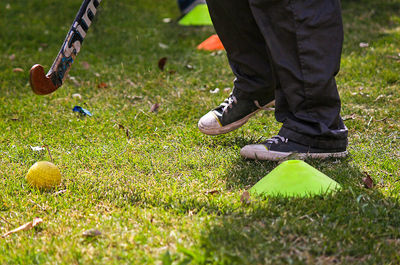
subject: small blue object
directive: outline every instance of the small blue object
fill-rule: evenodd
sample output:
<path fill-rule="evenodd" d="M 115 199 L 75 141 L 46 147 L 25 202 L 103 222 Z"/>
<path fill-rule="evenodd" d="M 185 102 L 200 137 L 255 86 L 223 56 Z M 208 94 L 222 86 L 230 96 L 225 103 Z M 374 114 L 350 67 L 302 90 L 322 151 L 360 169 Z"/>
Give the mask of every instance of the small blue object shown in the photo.
<path fill-rule="evenodd" d="M 85 116 L 87 116 L 85 115 L 92 116 L 91 112 L 86 109 L 83 108 L 79 106 L 75 106 L 73 109 L 74 112 L 78 112 L 83 115 Z"/>

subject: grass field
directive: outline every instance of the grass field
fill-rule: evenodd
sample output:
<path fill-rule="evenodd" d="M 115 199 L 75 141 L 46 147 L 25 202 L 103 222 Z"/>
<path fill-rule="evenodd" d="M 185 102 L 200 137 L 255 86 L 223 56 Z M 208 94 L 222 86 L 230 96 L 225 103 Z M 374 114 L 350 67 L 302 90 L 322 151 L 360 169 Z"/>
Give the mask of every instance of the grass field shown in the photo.
<path fill-rule="evenodd" d="M 0 239 L 0 264 L 400 264 L 400 169 L 400 0 L 342 0 L 345 29 L 345 39 L 341 71 L 337 78 L 342 100 L 342 115 L 349 130 L 349 158 L 307 162 L 340 183 L 344 188 L 334 195 L 298 199 L 272 198 L 242 204 L 240 195 L 279 164 L 271 162 L 248 161 L 240 158 L 239 149 L 245 145 L 276 134 L 280 127 L 271 111 L 263 113 L 235 132 L 216 137 L 205 136 L 197 130 L 197 120 L 229 95 L 224 89 L 231 86 L 233 78 L 224 53 L 198 52 L 194 47 L 215 32 L 210 27 L 184 28 L 174 23 L 163 23 L 163 18 L 178 18 L 179 12 L 174 0 L 104 1 L 64 86 L 50 96 L 36 96 L 31 91 L 28 80 L 29 68 L 38 62 L 49 68 L 82 1 L 16 0 L 0 2 L 0 235 L 38 217 L 44 222 L 31 230 L 17 233 Z M 62 171 L 62 185 L 50 191 L 39 191 L 29 187 L 25 179 L 26 172 L 35 161 L 50 159 L 46 151 L 33 151 L 31 147 L 48 145 L 55 162 Z M 71 111 L 76 104 L 93 112 L 93 117 L 83 117 Z M 369 174 L 375 183 L 373 188 L 364 188 L 363 179 Z M 96 228 L 102 235 L 94 237 L 84 237 L 83 232 Z M 157 67 L 161 57 L 168 57 L 164 72 Z M 157 111 L 150 111 L 156 104 L 160 105 Z M 219 87 L 220 93 L 209 93 Z M 368 47 L 360 47 L 360 43 L 368 43 Z M 73 97 L 77 92 L 82 98 Z"/>

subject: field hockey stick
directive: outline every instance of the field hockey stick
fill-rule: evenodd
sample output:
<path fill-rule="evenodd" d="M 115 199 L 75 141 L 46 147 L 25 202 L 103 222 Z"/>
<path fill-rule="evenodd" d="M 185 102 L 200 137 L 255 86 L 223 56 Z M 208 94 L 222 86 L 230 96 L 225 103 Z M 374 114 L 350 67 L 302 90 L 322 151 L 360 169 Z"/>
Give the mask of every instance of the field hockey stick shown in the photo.
<path fill-rule="evenodd" d="M 80 50 L 82 43 L 93 20 L 101 0 L 84 0 L 68 33 L 61 48 L 48 73 L 45 75 L 43 66 L 39 64 L 34 64 L 30 70 L 30 84 L 34 93 L 41 95 L 50 94 L 59 88 L 63 83 L 71 67 L 71 66 Z"/>

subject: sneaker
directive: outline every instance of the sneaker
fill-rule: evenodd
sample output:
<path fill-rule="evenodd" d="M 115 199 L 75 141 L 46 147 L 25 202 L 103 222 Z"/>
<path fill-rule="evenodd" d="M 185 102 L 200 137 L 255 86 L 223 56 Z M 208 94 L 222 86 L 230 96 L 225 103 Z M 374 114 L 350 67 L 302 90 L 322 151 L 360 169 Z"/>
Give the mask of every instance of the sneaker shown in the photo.
<path fill-rule="evenodd" d="M 241 149 L 240 154 L 245 158 L 261 160 L 278 161 L 284 159 L 293 154 L 297 159 L 314 158 L 324 159 L 332 157 L 338 158 L 343 157 L 347 155 L 346 149 L 324 149 L 316 148 L 294 142 L 284 137 L 277 135 L 267 140 L 265 143 L 259 144 L 246 145 Z"/>
<path fill-rule="evenodd" d="M 228 98 L 216 108 L 209 112 L 200 119 L 198 123 L 198 127 L 200 131 L 206 134 L 211 135 L 217 135 L 226 133 L 234 130 L 240 127 L 244 124 L 256 113 L 261 110 L 271 110 L 270 107 L 274 105 L 274 101 L 263 103 L 257 100 L 241 99 L 237 99 L 234 95 L 230 94 Z"/>

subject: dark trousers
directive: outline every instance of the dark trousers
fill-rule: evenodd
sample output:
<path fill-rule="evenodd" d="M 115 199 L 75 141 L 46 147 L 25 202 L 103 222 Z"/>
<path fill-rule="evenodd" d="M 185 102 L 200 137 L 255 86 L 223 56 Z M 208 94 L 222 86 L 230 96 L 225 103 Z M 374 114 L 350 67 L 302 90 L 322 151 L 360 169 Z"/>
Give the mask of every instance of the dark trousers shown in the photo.
<path fill-rule="evenodd" d="M 271 100 L 275 99 L 276 106 L 275 115 L 276 119 L 283 124 L 279 134 L 293 141 L 321 148 L 334 148 L 347 146 L 347 129 L 344 125 L 340 115 L 341 104 L 335 80 L 335 76 L 339 70 L 343 38 L 343 31 L 340 4 L 340 0 L 207 0 L 210 13 L 215 28 L 226 50 L 230 65 L 235 76 L 233 94 L 238 98 L 266 99 Z"/>

